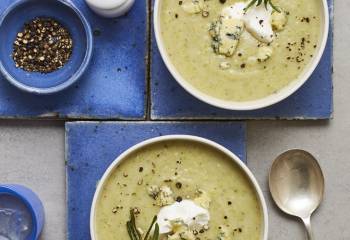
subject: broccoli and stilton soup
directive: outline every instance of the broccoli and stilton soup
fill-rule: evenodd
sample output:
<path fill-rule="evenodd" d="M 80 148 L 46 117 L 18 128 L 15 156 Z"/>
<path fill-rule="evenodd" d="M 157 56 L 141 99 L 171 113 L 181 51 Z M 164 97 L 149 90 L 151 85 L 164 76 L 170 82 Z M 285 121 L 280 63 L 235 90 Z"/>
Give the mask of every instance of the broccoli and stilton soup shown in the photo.
<path fill-rule="evenodd" d="M 96 205 L 96 209 L 94 217 L 96 240 L 143 239 L 150 239 L 173 240 L 232 240 L 236 239 L 247 240 L 260 240 L 264 226 L 262 209 L 254 187 L 248 178 L 238 165 L 223 153 L 210 146 L 188 140 L 168 141 L 155 143 L 142 148 L 130 155 L 120 164 L 103 184 Z"/>
<path fill-rule="evenodd" d="M 285 87 L 299 76 L 310 62 L 317 49 L 321 30 L 321 12 L 322 4 L 320 0 L 276 0 L 268 1 L 220 0 L 160 0 L 160 30 L 167 54 L 180 75 L 195 88 L 208 95 L 220 99 L 230 101 L 247 101 L 260 99 L 273 94 Z"/>

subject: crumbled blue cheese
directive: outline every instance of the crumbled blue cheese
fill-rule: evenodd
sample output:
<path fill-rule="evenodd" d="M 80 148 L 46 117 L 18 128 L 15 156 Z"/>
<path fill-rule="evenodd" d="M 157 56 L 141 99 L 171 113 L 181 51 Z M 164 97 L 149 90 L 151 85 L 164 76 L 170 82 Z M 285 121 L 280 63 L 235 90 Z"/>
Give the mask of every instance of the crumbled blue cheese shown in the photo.
<path fill-rule="evenodd" d="M 149 189 L 147 189 L 149 196 L 150 196 L 154 199 L 156 199 L 157 198 L 160 191 L 160 188 L 158 186 L 154 185 L 153 185 L 147 188 Z"/>
<path fill-rule="evenodd" d="M 215 53 L 223 55 L 229 57 L 233 56 L 235 52 L 239 42 L 239 40 L 244 29 L 244 24 L 242 20 L 232 18 L 220 17 L 219 20 L 212 23 L 209 32 L 212 38 L 212 46 Z"/>
<path fill-rule="evenodd" d="M 217 240 L 228 240 L 229 238 L 229 230 L 226 226 L 222 225 L 219 228 L 219 232 L 217 238 Z"/>
<path fill-rule="evenodd" d="M 186 12 L 192 14 L 196 14 L 202 12 L 202 11 L 204 8 L 204 0 L 184 0 L 182 4 L 182 9 Z"/>
<path fill-rule="evenodd" d="M 221 62 L 219 65 L 220 69 L 225 70 L 230 68 L 231 66 L 232 65 L 228 62 Z"/>
<path fill-rule="evenodd" d="M 171 221 L 172 230 L 171 234 L 168 235 L 168 240 L 195 240 L 195 235 L 194 237 L 193 231 L 189 230 L 188 226 L 185 224 L 183 220 L 178 219 L 176 220 Z"/>
<path fill-rule="evenodd" d="M 169 235 L 167 239 L 170 240 L 194 240 L 196 239 L 193 233 L 192 232 L 187 230 L 188 231 L 185 231 L 172 234 L 174 235 Z"/>
<path fill-rule="evenodd" d="M 167 186 L 162 186 L 161 188 L 160 186 L 160 191 L 156 200 L 157 200 L 156 203 L 158 206 L 164 206 L 169 205 L 175 202 L 172 190 Z"/>
<path fill-rule="evenodd" d="M 166 206 L 171 204 L 175 202 L 174 196 L 172 191 L 170 187 L 166 186 L 163 186 L 159 187 L 155 185 L 153 185 L 148 188 L 148 194 L 155 200 L 156 200 L 155 204 L 158 206 Z"/>
<path fill-rule="evenodd" d="M 193 201 L 200 206 L 206 209 L 209 209 L 211 201 L 211 199 L 208 194 L 204 191 L 200 189 L 198 190 L 197 191 L 197 196 Z"/>
<path fill-rule="evenodd" d="M 257 54 L 248 58 L 248 62 L 251 64 L 254 64 L 258 62 L 264 62 L 271 58 L 271 57 L 273 53 L 273 48 L 268 46 L 261 46 L 263 47 L 259 47 Z"/>
<path fill-rule="evenodd" d="M 287 14 L 283 11 L 279 12 L 275 11 L 272 14 L 271 20 L 271 24 L 274 31 L 282 31 L 285 27 L 287 23 Z"/>
<path fill-rule="evenodd" d="M 195 240 L 195 237 L 192 231 L 186 230 L 188 231 L 186 231 L 179 233 L 179 237 L 181 237 L 178 239 L 185 240 Z"/>
<path fill-rule="evenodd" d="M 287 15 L 285 11 L 278 12 L 273 10 L 271 6 L 266 7 L 262 4 L 250 7 L 248 11 L 245 10 L 249 2 L 245 2 L 237 2 L 222 9 L 219 19 L 211 24 L 209 31 L 212 38 L 212 47 L 215 53 L 229 57 L 233 56 L 239 43 L 242 33 L 246 30 L 256 39 L 260 42 L 265 43 L 269 46 L 276 36 L 275 32 L 282 31 L 285 27 L 287 23 Z M 271 47 L 260 47 L 256 56 L 252 56 L 248 58 L 248 61 L 253 62 L 262 62 L 267 60 L 272 56 L 273 50 Z M 223 62 L 218 65 L 223 70 L 231 68 L 228 62 Z"/>
<path fill-rule="evenodd" d="M 265 46 L 258 48 L 258 52 L 256 58 L 258 62 L 261 62 L 266 61 L 271 57 L 273 52 L 273 48 L 271 47 Z"/>
<path fill-rule="evenodd" d="M 175 202 L 175 201 L 172 190 L 167 186 L 162 186 L 161 188 L 160 186 L 160 191 L 158 197 L 158 204 L 156 205 L 163 206 L 169 205 L 171 204 Z"/>

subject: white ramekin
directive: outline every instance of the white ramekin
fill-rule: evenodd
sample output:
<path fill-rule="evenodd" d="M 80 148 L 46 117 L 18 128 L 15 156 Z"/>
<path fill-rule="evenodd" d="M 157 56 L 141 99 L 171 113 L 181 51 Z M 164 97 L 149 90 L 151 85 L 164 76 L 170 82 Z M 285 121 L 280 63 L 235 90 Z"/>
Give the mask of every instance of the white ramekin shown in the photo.
<path fill-rule="evenodd" d="M 163 0 L 155 0 L 154 11 L 154 28 L 156 40 L 160 53 L 165 64 L 172 75 L 183 88 L 195 97 L 204 102 L 217 107 L 230 110 L 255 110 L 270 106 L 284 100 L 298 90 L 309 78 L 316 68 L 322 57 L 327 42 L 329 30 L 329 12 L 327 0 L 321 0 L 322 7 L 320 37 L 314 57 L 300 76 L 278 92 L 261 99 L 241 102 L 224 100 L 210 96 L 200 91 L 183 78 L 171 61 L 168 55 L 162 38 L 160 26 L 160 15 L 161 5 Z"/>
<path fill-rule="evenodd" d="M 115 0 L 111 1 L 99 0 L 85 0 L 89 7 L 97 14 L 103 17 L 109 18 L 113 18 L 121 16 L 127 13 L 133 5 L 135 1 L 136 0 Z"/>
<path fill-rule="evenodd" d="M 93 199 L 90 216 L 90 232 L 92 240 L 99 240 L 96 236 L 95 227 L 95 222 L 96 206 L 104 184 L 111 175 L 116 169 L 122 161 L 135 152 L 147 146 L 157 143 L 165 141 L 182 140 L 187 141 L 191 141 L 207 145 L 214 148 L 228 156 L 245 174 L 250 181 L 256 192 L 262 211 L 262 218 L 263 226 L 260 240 L 268 240 L 268 215 L 266 202 L 261 189 L 257 181 L 252 173 L 248 168 L 236 155 L 226 148 L 210 140 L 204 138 L 188 135 L 168 135 L 150 139 L 142 142 L 130 148 L 120 155 L 108 168 L 99 182 Z"/>

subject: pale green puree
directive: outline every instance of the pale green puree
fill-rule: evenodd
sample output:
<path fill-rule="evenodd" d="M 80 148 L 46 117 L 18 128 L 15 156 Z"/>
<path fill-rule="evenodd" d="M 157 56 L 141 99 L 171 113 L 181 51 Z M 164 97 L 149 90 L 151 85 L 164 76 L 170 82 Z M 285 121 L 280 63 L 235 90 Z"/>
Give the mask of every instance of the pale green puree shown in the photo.
<path fill-rule="evenodd" d="M 227 0 L 224 4 L 217 0 L 211 0 L 205 1 L 208 14 L 190 14 L 184 11 L 180 2 L 186 2 L 175 0 L 162 0 L 160 5 L 161 11 L 160 21 L 161 33 L 170 60 L 183 78 L 195 88 L 208 95 L 222 100 L 233 101 L 245 101 L 261 99 L 282 89 L 298 77 L 303 72 L 315 53 L 319 40 L 320 32 L 321 0 L 273 0 L 274 4 L 281 8 L 287 15 L 288 20 L 284 30 L 276 33 L 276 37 L 270 45 L 273 49 L 273 53 L 270 59 L 263 62 L 251 61 L 251 57 L 256 55 L 260 47 L 267 46 L 254 38 L 246 30 L 242 35 L 235 54 L 231 58 L 215 54 L 211 46 L 211 38 L 208 33 L 211 22 L 217 19 L 224 7 L 229 6 L 240 1 L 234 0 Z M 218 67 L 223 61 L 228 62 L 231 67 L 224 70 Z"/>

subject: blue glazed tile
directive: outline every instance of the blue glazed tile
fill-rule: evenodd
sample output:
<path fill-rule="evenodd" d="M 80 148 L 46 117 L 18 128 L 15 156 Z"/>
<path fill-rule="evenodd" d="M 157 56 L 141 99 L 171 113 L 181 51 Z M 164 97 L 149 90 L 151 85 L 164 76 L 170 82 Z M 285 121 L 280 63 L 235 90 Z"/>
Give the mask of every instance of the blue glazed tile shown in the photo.
<path fill-rule="evenodd" d="M 46 117 L 84 119 L 141 119 L 145 118 L 146 100 L 146 77 L 145 56 L 147 56 L 147 1 L 136 1 L 135 5 L 127 15 L 117 19 L 102 19 L 90 11 L 83 0 L 71 0 L 75 5 L 80 8 L 89 21 L 94 32 L 94 50 L 91 65 L 83 77 L 75 85 L 61 93 L 49 96 L 37 96 L 22 92 L 10 85 L 4 78 L 0 75 L 0 118 L 31 118 Z M 10 4 L 14 0 L 0 0 L 0 14 Z"/>
<path fill-rule="evenodd" d="M 312 76 L 303 87 L 294 94 L 282 102 L 270 107 L 264 109 L 252 111 L 233 111 L 223 110 L 209 105 L 198 100 L 184 90 L 170 74 L 162 60 L 155 41 L 154 34 L 152 39 L 151 68 L 151 119 L 206 119 L 210 118 L 219 119 L 328 119 L 332 117 L 333 107 L 333 86 L 332 82 L 333 66 L 333 0 L 328 0 L 330 9 L 331 23 L 328 43 L 321 62 Z"/>
<path fill-rule="evenodd" d="M 186 134 L 195 135 L 213 140 L 226 147 L 239 156 L 242 160 L 246 160 L 246 150 L 245 133 L 246 127 L 244 123 L 214 122 L 206 123 L 202 122 L 192 123 L 186 123 L 170 122 L 166 123 L 158 122 L 107 122 L 103 123 L 93 122 L 66 123 L 66 148 L 67 170 L 67 190 L 68 212 L 68 240 L 90 240 L 89 221 L 90 209 L 97 181 L 101 178 L 104 172 L 111 163 L 115 159 L 124 151 L 137 143 L 150 138 L 162 135 L 177 134 Z"/>

